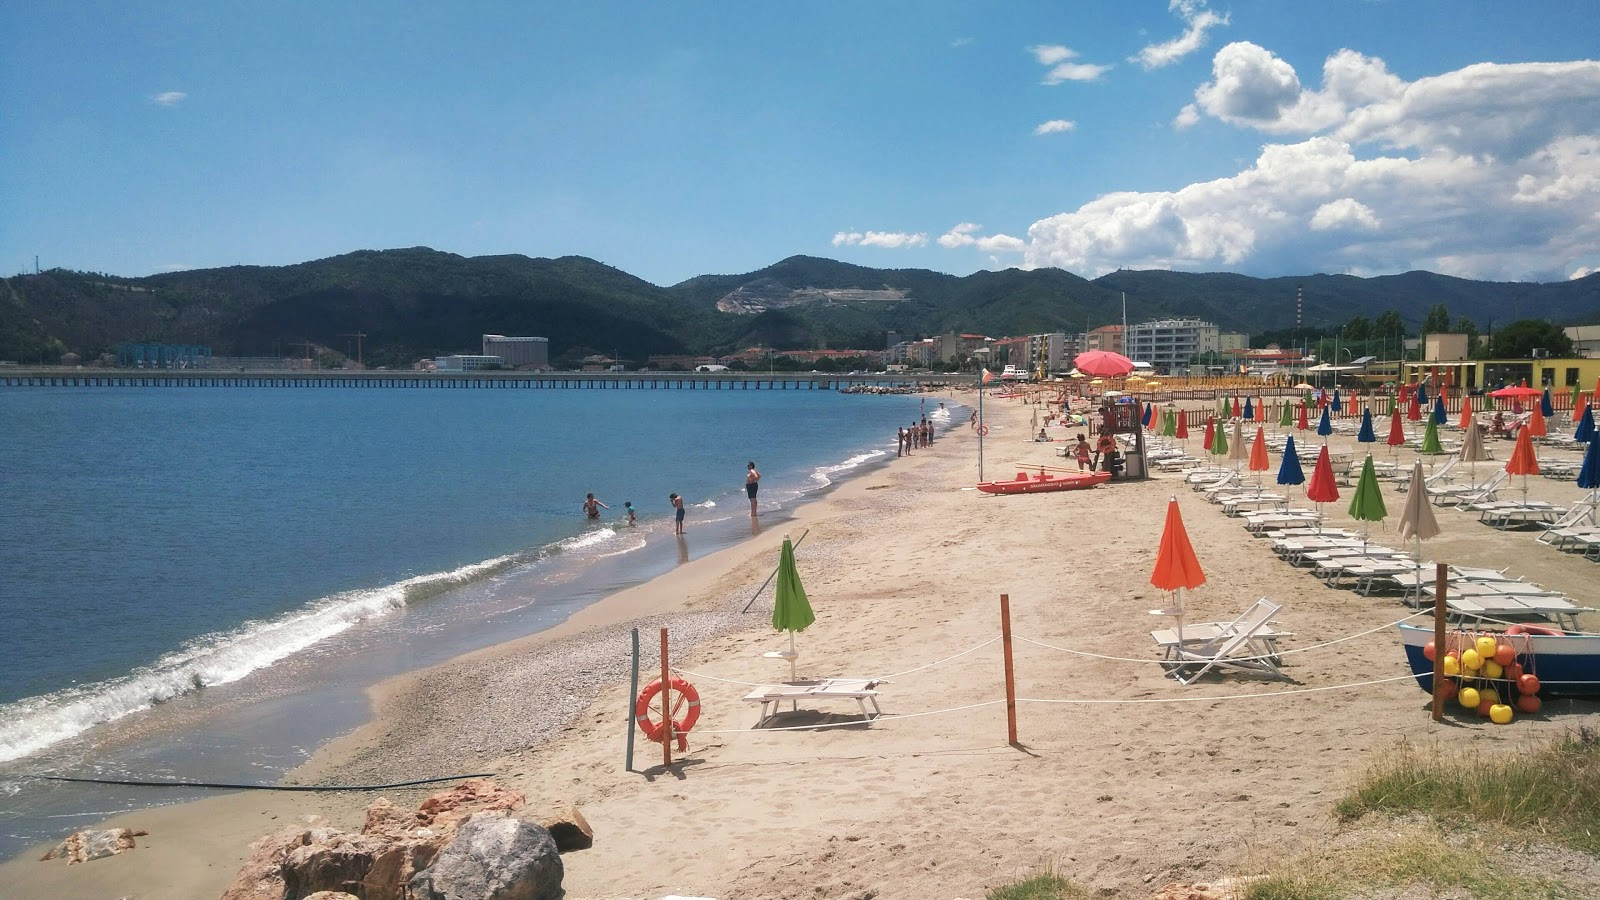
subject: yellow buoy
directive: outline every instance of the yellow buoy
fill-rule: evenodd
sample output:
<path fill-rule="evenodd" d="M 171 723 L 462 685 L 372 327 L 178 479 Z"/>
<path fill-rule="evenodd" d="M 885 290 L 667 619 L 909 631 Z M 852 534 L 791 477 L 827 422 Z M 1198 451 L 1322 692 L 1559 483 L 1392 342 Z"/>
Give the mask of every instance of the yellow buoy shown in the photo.
<path fill-rule="evenodd" d="M 1475 648 L 1480 657 L 1486 659 L 1494 657 L 1497 647 L 1497 643 L 1494 638 L 1487 636 L 1479 636 L 1475 642 Z"/>
<path fill-rule="evenodd" d="M 1491 706 L 1490 713 L 1490 718 L 1493 723 L 1498 724 L 1506 724 L 1511 722 L 1513 718 L 1513 713 L 1512 709 L 1509 705 L 1499 704 Z"/>
<path fill-rule="evenodd" d="M 1500 704 L 1501 700 L 1496 689 L 1489 687 L 1480 690 L 1480 703 L 1485 701 L 1491 704 Z"/>
<path fill-rule="evenodd" d="M 1461 689 L 1458 695 L 1458 700 L 1461 706 L 1468 709 L 1476 709 L 1480 702 L 1480 697 L 1478 689 L 1467 687 Z"/>
<path fill-rule="evenodd" d="M 1444 660 L 1443 669 L 1444 674 L 1450 676 L 1458 676 L 1460 673 L 1460 665 L 1456 656 L 1452 655 L 1447 655 Z"/>
<path fill-rule="evenodd" d="M 1481 666 L 1482 658 L 1478 652 L 1474 649 L 1466 649 L 1461 655 L 1461 663 L 1464 668 L 1470 671 L 1477 671 Z"/>
<path fill-rule="evenodd" d="M 1498 679 L 1502 677 L 1504 673 L 1503 667 L 1495 660 L 1491 658 L 1486 658 L 1483 663 L 1482 672 L 1485 678 Z"/>

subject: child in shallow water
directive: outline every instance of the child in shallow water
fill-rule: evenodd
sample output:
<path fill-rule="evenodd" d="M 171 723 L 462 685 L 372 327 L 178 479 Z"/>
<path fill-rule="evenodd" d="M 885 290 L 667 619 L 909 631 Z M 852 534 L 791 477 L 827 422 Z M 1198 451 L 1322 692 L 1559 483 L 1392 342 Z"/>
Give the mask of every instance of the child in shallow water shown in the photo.
<path fill-rule="evenodd" d="M 630 500 L 624 503 L 624 508 L 627 518 L 627 524 L 630 526 L 634 526 L 636 522 L 636 514 Z"/>

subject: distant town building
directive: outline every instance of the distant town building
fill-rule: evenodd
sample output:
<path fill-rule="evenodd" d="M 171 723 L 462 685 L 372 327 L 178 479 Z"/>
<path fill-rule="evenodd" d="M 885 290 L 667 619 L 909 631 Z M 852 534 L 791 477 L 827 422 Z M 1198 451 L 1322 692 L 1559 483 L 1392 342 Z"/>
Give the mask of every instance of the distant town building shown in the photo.
<path fill-rule="evenodd" d="M 1070 341 L 1065 333 L 1055 333 L 1036 334 L 1029 336 L 1027 357 L 1030 370 L 1036 372 L 1042 369 L 1047 373 L 1062 370 L 1064 360 L 1075 354 L 1077 341 L 1076 336 Z"/>
<path fill-rule="evenodd" d="M 483 334 L 482 339 L 482 355 L 499 357 L 506 368 L 521 369 L 528 368 L 545 369 L 549 368 L 549 340 L 545 337 L 508 336 L 495 334 Z"/>
<path fill-rule="evenodd" d="M 1426 361 L 1461 360 L 1468 358 L 1468 338 L 1467 334 L 1445 333 L 1431 333 L 1424 337 L 1423 359 Z"/>
<path fill-rule="evenodd" d="M 1122 325 L 1106 325 L 1084 333 L 1082 339 L 1080 352 L 1099 350 L 1118 353 L 1124 353 L 1124 337 Z"/>
<path fill-rule="evenodd" d="M 505 367 L 505 361 L 498 355 L 451 355 L 438 357 L 434 360 L 436 369 L 441 372 L 453 372 L 476 371 L 496 367 Z"/>
<path fill-rule="evenodd" d="M 1572 326 L 1564 329 L 1567 336 L 1573 342 L 1574 352 L 1578 357 L 1593 358 L 1600 358 L 1600 325 Z"/>
<path fill-rule="evenodd" d="M 1168 373 L 1187 370 L 1190 360 L 1197 354 L 1221 351 L 1220 330 L 1217 325 L 1195 318 L 1156 320 L 1129 326 L 1125 341 L 1125 355 L 1137 362 L 1147 362 L 1159 372 Z"/>

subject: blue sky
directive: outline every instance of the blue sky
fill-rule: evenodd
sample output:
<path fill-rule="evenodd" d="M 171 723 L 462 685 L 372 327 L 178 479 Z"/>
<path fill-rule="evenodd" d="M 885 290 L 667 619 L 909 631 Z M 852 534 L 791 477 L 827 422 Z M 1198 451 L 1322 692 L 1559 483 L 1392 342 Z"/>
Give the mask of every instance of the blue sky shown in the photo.
<path fill-rule="evenodd" d="M 1428 270 L 1499 280 L 1558 280 L 1600 269 L 1600 44 L 1595 1 L 1509 3 L 1378 0 L 1064 3 L 889 2 L 786 4 L 465 3 L 421 11 L 393 3 L 132 3 L 0 4 L 0 273 L 52 266 L 135 275 L 189 267 L 291 263 L 361 249 L 424 245 L 463 254 L 587 255 L 662 285 L 705 273 L 747 272 L 797 253 L 963 274 L 982 268 L 1057 266 L 1091 277 L 1121 267 L 1279 274 Z"/>

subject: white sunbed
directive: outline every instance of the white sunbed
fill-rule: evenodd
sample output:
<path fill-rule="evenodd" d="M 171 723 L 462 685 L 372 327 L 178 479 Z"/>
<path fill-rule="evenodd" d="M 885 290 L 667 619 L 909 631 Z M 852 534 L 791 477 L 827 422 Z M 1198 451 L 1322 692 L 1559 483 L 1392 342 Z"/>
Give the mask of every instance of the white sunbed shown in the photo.
<path fill-rule="evenodd" d="M 794 702 L 811 699 L 854 699 L 858 704 L 864 721 L 869 721 L 881 715 L 877 700 L 876 686 L 882 682 L 876 679 L 853 679 L 837 678 L 759 686 L 743 697 L 745 702 L 761 704 L 761 716 L 755 727 L 759 728 L 779 713 L 778 705 L 786 701 Z"/>
<path fill-rule="evenodd" d="M 1151 632 L 1152 636 L 1163 649 L 1165 668 L 1180 683 L 1189 685 L 1213 668 L 1236 670 L 1281 677 L 1276 640 L 1286 634 L 1271 628 L 1271 620 L 1283 607 L 1261 597 L 1233 621 L 1225 623 L 1204 623 L 1196 628 L 1211 628 L 1210 636 L 1191 639 L 1191 626 L 1184 625 L 1182 643 L 1178 641 L 1175 628 Z"/>

